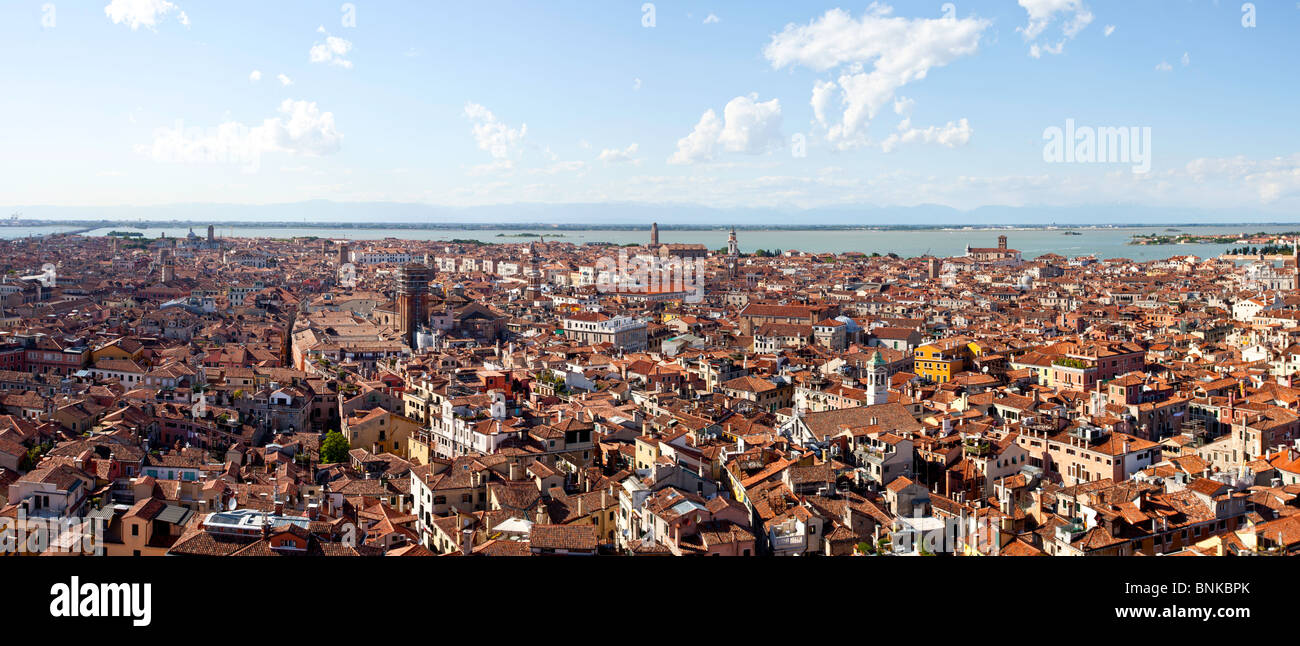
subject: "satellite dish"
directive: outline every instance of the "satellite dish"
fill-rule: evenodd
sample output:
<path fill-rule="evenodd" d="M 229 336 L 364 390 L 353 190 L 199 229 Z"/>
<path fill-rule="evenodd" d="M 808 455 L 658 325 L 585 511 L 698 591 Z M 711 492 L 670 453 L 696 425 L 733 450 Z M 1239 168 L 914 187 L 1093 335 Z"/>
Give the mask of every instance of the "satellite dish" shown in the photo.
<path fill-rule="evenodd" d="M 228 511 L 234 511 L 237 506 L 237 499 L 232 497 L 227 503 L 226 507 Z"/>

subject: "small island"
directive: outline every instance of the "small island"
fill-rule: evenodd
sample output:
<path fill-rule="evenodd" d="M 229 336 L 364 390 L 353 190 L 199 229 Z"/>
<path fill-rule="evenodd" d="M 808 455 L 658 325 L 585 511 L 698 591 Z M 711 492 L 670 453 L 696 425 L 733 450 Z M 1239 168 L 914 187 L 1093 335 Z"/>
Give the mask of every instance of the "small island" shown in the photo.
<path fill-rule="evenodd" d="M 1291 240 L 1300 236 L 1300 232 L 1266 233 L 1262 232 L 1252 233 L 1243 232 L 1230 234 L 1209 234 L 1201 235 L 1182 233 L 1175 235 L 1153 234 L 1135 234 L 1128 244 L 1133 245 L 1209 244 L 1231 244 L 1257 247 L 1271 245 L 1284 245 L 1289 248 Z"/>

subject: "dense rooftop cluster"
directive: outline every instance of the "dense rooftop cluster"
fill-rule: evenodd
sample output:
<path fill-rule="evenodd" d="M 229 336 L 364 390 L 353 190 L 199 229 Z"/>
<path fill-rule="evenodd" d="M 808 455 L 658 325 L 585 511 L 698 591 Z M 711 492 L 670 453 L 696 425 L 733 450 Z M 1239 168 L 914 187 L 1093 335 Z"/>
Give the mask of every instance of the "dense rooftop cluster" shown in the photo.
<path fill-rule="evenodd" d="M 1152 262 L 1048 254 L 1027 260 L 1005 240 L 950 258 L 801 253 L 749 256 L 703 232 L 710 245 L 480 244 L 400 240 L 220 239 L 207 237 L 143 239 L 65 235 L 0 242 L 0 514 L 12 535 L 24 523 L 47 522 L 47 541 L 16 543 L 19 553 L 81 550 L 112 555 L 961 555 L 1250 555 L 1300 552 L 1300 302 L 1294 261 L 1240 261 L 1182 256 Z"/>

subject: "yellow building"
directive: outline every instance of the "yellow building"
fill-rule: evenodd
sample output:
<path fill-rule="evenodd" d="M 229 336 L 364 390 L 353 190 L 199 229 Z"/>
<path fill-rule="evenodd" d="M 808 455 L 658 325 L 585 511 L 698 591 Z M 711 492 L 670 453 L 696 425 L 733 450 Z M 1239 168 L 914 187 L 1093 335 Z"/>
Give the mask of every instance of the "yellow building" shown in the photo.
<path fill-rule="evenodd" d="M 635 438 L 635 466 L 636 470 L 649 469 L 656 463 L 661 454 L 659 446 L 659 440 L 648 436 L 639 436 Z"/>
<path fill-rule="evenodd" d="M 951 380 L 955 374 L 966 370 L 968 361 L 976 351 L 971 348 L 971 344 L 963 340 L 949 339 L 919 346 L 914 350 L 914 372 L 922 377 L 938 383 L 945 383 Z"/>
<path fill-rule="evenodd" d="M 104 344 L 92 350 L 91 355 L 91 365 L 102 359 L 113 359 L 133 361 L 139 363 L 143 363 L 144 353 L 144 346 L 139 342 L 132 339 L 120 338 Z"/>
<path fill-rule="evenodd" d="M 359 411 L 355 414 L 343 419 L 341 431 L 348 440 L 351 448 L 362 448 L 376 454 L 390 452 L 400 457 L 409 458 L 411 449 L 408 440 L 421 426 L 417 421 L 377 407 L 368 411 Z"/>

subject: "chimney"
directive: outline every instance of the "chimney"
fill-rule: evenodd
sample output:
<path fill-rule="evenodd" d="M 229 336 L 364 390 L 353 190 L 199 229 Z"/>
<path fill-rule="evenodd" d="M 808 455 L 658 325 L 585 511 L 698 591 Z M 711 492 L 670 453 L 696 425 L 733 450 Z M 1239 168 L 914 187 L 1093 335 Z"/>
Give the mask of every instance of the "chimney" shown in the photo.
<path fill-rule="evenodd" d="M 584 516 L 584 500 L 582 494 L 577 497 L 577 513 L 579 517 Z"/>
<path fill-rule="evenodd" d="M 470 555 L 473 547 L 473 543 L 474 529 L 471 527 L 466 527 L 462 532 L 461 550 L 462 554 L 466 556 Z"/>

